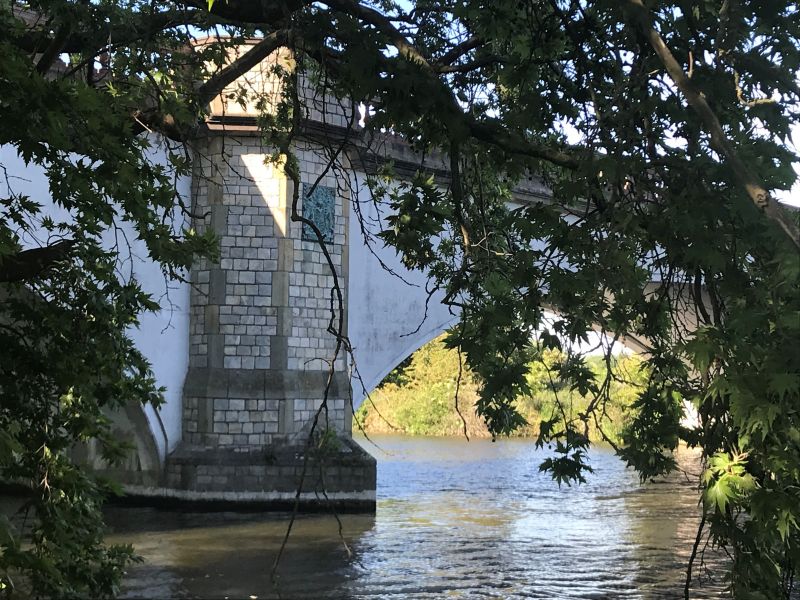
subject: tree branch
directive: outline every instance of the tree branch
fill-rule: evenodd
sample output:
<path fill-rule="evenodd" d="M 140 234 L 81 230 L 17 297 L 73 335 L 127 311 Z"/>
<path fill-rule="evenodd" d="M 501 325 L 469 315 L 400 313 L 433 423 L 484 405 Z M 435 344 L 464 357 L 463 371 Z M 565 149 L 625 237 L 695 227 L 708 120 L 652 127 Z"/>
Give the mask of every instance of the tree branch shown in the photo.
<path fill-rule="evenodd" d="M 486 55 L 465 63 L 455 65 L 434 63 L 432 67 L 434 71 L 440 74 L 459 73 L 466 73 L 487 66 L 495 64 L 499 64 L 503 61 L 500 57 L 492 55 Z"/>
<path fill-rule="evenodd" d="M 209 103 L 215 97 L 221 93 L 225 87 L 240 77 L 280 47 L 288 43 L 290 34 L 287 30 L 280 30 L 271 33 L 252 47 L 244 54 L 225 67 L 204 83 L 197 88 L 196 106 L 202 107 Z M 134 123 L 132 128 L 133 134 L 137 135 L 145 131 L 158 131 L 171 139 L 180 140 L 185 140 L 192 131 L 185 131 L 180 122 L 171 114 L 162 114 L 157 106 L 150 105 L 135 112 L 132 116 Z"/>
<path fill-rule="evenodd" d="M 257 65 L 268 56 L 280 47 L 288 44 L 290 33 L 284 29 L 270 33 L 249 50 L 217 73 L 198 88 L 198 104 L 202 106 L 208 103 L 215 97 L 221 93 L 223 89 Z"/>
<path fill-rule="evenodd" d="M 796 248 L 800 249 L 800 230 L 790 215 L 777 203 L 758 176 L 750 170 L 738 154 L 734 146 L 723 131 L 720 122 L 703 95 L 696 90 L 662 38 L 652 25 L 650 13 L 641 0 L 626 0 L 635 20 L 635 24 L 648 40 L 672 80 L 685 97 L 689 105 L 699 116 L 706 131 L 710 134 L 712 146 L 726 159 L 739 186 L 743 188 L 755 206 L 781 228 Z"/>
<path fill-rule="evenodd" d="M 468 52 L 479 47 L 484 43 L 483 39 L 477 36 L 471 36 L 470 38 L 456 45 L 444 54 L 439 59 L 435 61 L 437 65 L 449 65 L 461 57 Z"/>
<path fill-rule="evenodd" d="M 124 21 L 124 25 L 110 25 L 93 30 L 70 31 L 64 38 L 59 51 L 69 53 L 89 54 L 108 45 L 109 38 L 115 46 L 123 46 L 140 39 L 147 34 L 151 34 L 182 25 L 197 24 L 208 17 L 208 12 L 181 8 L 155 13 L 132 13 L 129 20 Z M 12 43 L 20 50 L 31 53 L 40 53 L 42 48 L 51 44 L 54 39 L 44 27 L 37 26 L 28 30 L 22 35 L 13 39 Z"/>
<path fill-rule="evenodd" d="M 448 100 L 448 114 L 442 113 L 442 120 L 449 130 L 454 125 L 461 127 L 475 139 L 494 145 L 508 153 L 547 161 L 559 166 L 575 170 L 580 164 L 577 158 L 568 153 L 558 149 L 535 144 L 491 121 L 479 121 L 464 113 L 446 83 L 439 78 L 433 66 L 394 26 L 389 19 L 376 10 L 362 6 L 353 0 L 325 0 L 326 5 L 372 24 L 388 37 L 401 55 L 419 65 L 426 76 L 433 80 Z M 383 62 L 387 69 L 391 68 L 390 59 L 386 58 Z"/>
<path fill-rule="evenodd" d="M 321 0 L 329 7 L 339 10 L 373 26 L 386 36 L 402 57 L 420 64 L 431 70 L 430 61 L 412 44 L 406 38 L 385 15 L 376 10 L 361 4 L 356 0 Z"/>
<path fill-rule="evenodd" d="M 509 153 L 545 161 L 572 170 L 578 169 L 580 162 L 574 155 L 556 148 L 535 144 L 521 136 L 505 130 L 497 123 L 475 120 L 467 115 L 463 115 L 472 137 L 480 141 L 491 144 Z"/>
<path fill-rule="evenodd" d="M 268 24 L 270 29 L 279 24 L 284 23 L 289 15 L 307 6 L 313 4 L 313 0 L 283 0 L 279 2 L 264 0 L 221 0 L 213 3 L 210 13 L 211 15 L 235 22 L 246 23 L 255 25 Z M 208 10 L 208 0 L 187 0 L 186 4 L 204 11 Z"/>
<path fill-rule="evenodd" d="M 58 56 L 63 50 L 69 34 L 70 29 L 68 25 L 62 24 L 59 28 L 54 37 L 41 57 L 36 65 L 36 71 L 40 74 L 44 75 L 48 72 Z"/>
<path fill-rule="evenodd" d="M 67 239 L 45 247 L 24 250 L 16 254 L 0 258 L 0 283 L 15 282 L 30 280 L 42 274 L 55 263 L 66 258 L 74 245 L 76 241 Z"/>

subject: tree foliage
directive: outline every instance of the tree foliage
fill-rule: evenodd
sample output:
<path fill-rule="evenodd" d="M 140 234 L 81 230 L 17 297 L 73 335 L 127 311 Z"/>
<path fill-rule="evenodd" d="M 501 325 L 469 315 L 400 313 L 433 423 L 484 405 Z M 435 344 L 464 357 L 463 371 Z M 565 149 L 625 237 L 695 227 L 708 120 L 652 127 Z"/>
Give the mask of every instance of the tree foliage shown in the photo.
<path fill-rule="evenodd" d="M 105 45 L 72 48 L 65 36 L 76 36 L 83 45 L 109 23 L 125 28 L 135 15 L 129 8 L 106 4 L 32 3 L 33 13 L 20 12 L 23 5 L 4 2 L 0 4 L 0 98 L 0 145 L 13 149 L 28 169 L 20 170 L 11 152 L 11 164 L 0 164 L 0 338 L 0 475 L 4 481 L 23 485 L 31 492 L 16 519 L 0 521 L 0 594 L 14 590 L 42 597 L 97 597 L 112 594 L 131 555 L 130 548 L 104 546 L 100 505 L 109 488 L 76 465 L 69 454 L 75 444 L 93 440 L 106 460 L 114 463 L 126 450 L 114 436 L 104 411 L 133 402 L 159 404 L 161 391 L 152 377 L 150 366 L 126 334 L 142 314 L 159 306 L 141 287 L 134 274 L 134 252 L 140 252 L 159 262 L 167 278 L 181 275 L 197 253 L 211 255 L 214 241 L 183 226 L 174 182 L 189 168 L 183 151 L 168 151 L 168 164 L 153 163 L 149 149 L 154 140 L 137 135 L 136 110 L 144 104 L 150 90 L 140 81 L 155 59 L 135 44 L 116 51 L 104 84 L 95 83 L 95 51 Z M 49 184 L 49 194 L 32 198 L 26 183 L 41 173 Z M 56 55 L 73 51 L 71 74 Z M 157 44 L 175 46 L 173 33 Z"/>
<path fill-rule="evenodd" d="M 377 433 L 401 433 L 411 435 L 486 437 L 493 435 L 475 410 L 481 383 L 455 349 L 444 348 L 444 335 L 426 344 L 410 356 L 401 367 L 390 373 L 363 403 L 356 413 L 358 424 L 368 436 Z M 527 367 L 526 380 L 529 394 L 515 398 L 514 407 L 526 422 L 509 435 L 538 438 L 541 421 L 559 423 L 563 413 L 575 418 L 584 413 L 595 396 L 591 393 L 582 394 L 572 387 L 574 382 L 559 379 L 559 370 L 568 356 L 558 350 L 542 350 Z M 634 415 L 632 406 L 646 382 L 648 375 L 639 356 L 621 354 L 606 362 L 606 357 L 598 355 L 587 356 L 586 363 L 591 372 L 593 384 L 599 386 L 608 380 L 609 391 L 604 414 L 599 420 L 603 432 L 591 422 L 588 434 L 592 442 L 604 442 L 603 434 L 616 444 L 622 443 L 622 436 Z"/>
<path fill-rule="evenodd" d="M 395 3 L 390 0 L 176 1 L 1 1 L 0 143 L 13 145 L 25 162 L 45 169 L 54 202 L 70 216 L 57 220 L 44 217 L 41 199 L 3 193 L 0 233 L 0 278 L 3 304 L 0 376 L 3 472 L 34 482 L 44 526 L 33 547 L 15 554 L 17 536 L 4 534 L 4 559 L 29 572 L 48 572 L 41 582 L 77 577 L 52 537 L 61 531 L 48 510 L 79 476 L 63 456 L 74 439 L 104 435 L 99 406 L 158 397 L 145 363 L 123 333 L 151 303 L 132 277 L 118 278 L 119 251 L 101 243 L 126 221 L 170 277 L 182 272 L 194 252 L 211 253 L 211 241 L 179 227 L 171 176 L 189 168 L 181 151 L 168 151 L 169 170 L 148 160 L 149 131 L 183 144 L 192 139 L 210 99 L 254 62 L 281 45 L 291 47 L 298 65 L 338 97 L 365 102 L 374 110 L 362 140 L 387 131 L 405 138 L 422 155 L 439 152 L 450 164 L 447 180 L 433 179 L 425 168 L 406 185 L 387 186 L 388 168 L 371 185 L 395 211 L 382 239 L 399 250 L 408 266 L 426 270 L 461 317 L 447 344 L 460 348 L 482 383 L 477 406 L 493 434 L 509 433 L 522 422 L 512 400 L 528 391 L 527 366 L 537 351 L 580 339 L 590 327 L 639 340 L 647 349 L 648 382 L 618 453 L 646 478 L 672 468 L 670 453 L 680 441 L 702 448 L 709 466 L 701 482 L 709 534 L 735 558 L 730 587 L 737 597 L 776 598 L 786 594 L 800 560 L 800 446 L 797 408 L 800 403 L 800 315 L 797 218 L 777 205 L 771 193 L 794 182 L 788 131 L 797 120 L 800 17 L 796 4 L 768 0 L 643 2 L 639 0 L 454 0 Z M 549 464 L 555 475 L 580 479 L 589 422 L 602 415 L 609 386 L 596 383 L 580 354 L 568 353 L 558 376 L 594 399 L 582 413 L 543 423 L 543 442 L 555 443 L 564 461 Z M 279 118 L 261 119 L 265 135 L 285 153 L 304 113 L 291 76 Z M 507 203 L 541 178 L 553 198 L 507 209 Z M 228 49 L 247 37 L 261 37 L 242 61 L 227 62 Z M 695 427 L 681 425 L 682 401 L 691 401 L 700 417 Z M 551 334 L 541 328 L 546 308 L 559 312 Z M 218 33 L 202 46 L 192 45 L 194 35 Z M 34 231 L 43 248 L 28 251 Z"/>

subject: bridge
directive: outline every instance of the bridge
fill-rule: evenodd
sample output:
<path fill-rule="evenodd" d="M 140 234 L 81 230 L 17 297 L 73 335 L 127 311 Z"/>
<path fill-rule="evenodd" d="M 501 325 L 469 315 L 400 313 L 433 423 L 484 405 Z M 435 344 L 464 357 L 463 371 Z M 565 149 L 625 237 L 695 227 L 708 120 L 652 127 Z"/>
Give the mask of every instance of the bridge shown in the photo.
<path fill-rule="evenodd" d="M 308 431 L 325 395 L 335 340 L 328 330 L 332 277 L 319 245 L 307 229 L 291 220 L 292 182 L 280 167 L 265 161 L 274 149 L 264 146 L 254 105 L 240 106 L 225 99 L 233 85 L 212 102 L 207 122 L 192 143 L 193 175 L 177 180 L 176 192 L 200 219 L 186 225 L 213 229 L 220 242 L 220 262 L 197 261 L 185 282 L 166 282 L 159 266 L 146 258 L 147 251 L 130 231 L 131 247 L 123 260 L 130 263 L 144 290 L 163 303 L 161 312 L 142 315 L 139 327 L 128 332 L 151 363 L 158 384 L 166 389 L 161 408 L 133 405 L 110 416 L 118 435 L 136 447 L 124 464 L 111 470 L 91 445 L 76 449 L 76 456 L 124 483 L 131 496 L 170 502 L 238 502 L 285 508 L 293 504 L 300 479 L 305 481 L 300 501 L 311 506 L 332 503 L 350 510 L 375 510 L 375 459 L 352 440 L 352 416 L 365 394 L 411 352 L 450 326 L 456 317 L 435 301 L 426 307 L 425 276 L 407 271 L 392 251 L 364 241 L 362 226 L 378 228 L 381 220 L 365 186 L 365 174 L 390 157 L 401 171 L 415 172 L 417 159 L 404 144 L 388 136 L 380 140 L 380 151 L 367 152 L 362 129 L 355 127 L 338 100 L 326 96 L 321 102 L 309 89 L 311 110 L 294 148 L 300 163 L 301 197 L 314 188 L 299 210 L 317 224 L 325 236 L 344 295 L 344 318 L 361 379 L 351 387 L 352 360 L 343 352 L 335 362 L 326 410 L 316 429 L 332 440 L 323 454 L 318 447 L 306 462 Z M 15 192 L 44 200 L 49 198 L 48 180 L 40 167 L 25 164 L 12 146 L 0 147 L 0 161 L 14 176 Z M 275 94 L 279 84 L 271 68 L 287 54 L 278 52 L 249 71 L 242 80 L 259 95 Z M 353 143 L 329 171 L 328 147 L 345 136 L 353 136 Z M 162 140 L 154 139 L 153 160 L 168 166 Z M 54 218 L 70 218 L 53 205 Z"/>
<path fill-rule="evenodd" d="M 193 177 L 178 181 L 177 192 L 191 203 L 193 214 L 206 216 L 196 227 L 213 229 L 221 243 L 219 263 L 201 260 L 192 267 L 189 281 L 166 283 L 158 266 L 130 252 L 137 276 L 146 290 L 169 301 L 159 314 L 144 316 L 139 328 L 129 333 L 152 364 L 157 381 L 167 389 L 161 409 L 134 407 L 112 416 L 122 436 L 127 436 L 137 448 L 125 466 L 113 473 L 126 483 L 129 494 L 168 501 L 247 502 L 284 507 L 292 504 L 302 479 L 301 502 L 311 505 L 330 502 L 344 508 L 373 511 L 375 503 L 375 460 L 351 439 L 352 415 L 365 395 L 405 357 L 455 323 L 457 316 L 434 298 L 429 304 L 425 274 L 407 271 L 392 250 L 368 241 L 363 228 L 379 229 L 382 217 L 365 184 L 366 175 L 384 160 L 390 159 L 399 173 L 416 171 L 419 161 L 402 142 L 389 136 L 366 140 L 341 102 L 328 96 L 308 93 L 309 112 L 294 146 L 300 168 L 302 211 L 323 232 L 344 298 L 344 323 L 360 378 L 352 379 L 353 361 L 342 352 L 331 364 L 337 339 L 328 331 L 334 279 L 312 231 L 290 218 L 294 184 L 279 165 L 266 160 L 274 148 L 264 147 L 254 106 L 227 102 L 225 92 L 211 103 L 209 119 L 193 144 Z M 246 74 L 243 80 L 259 94 L 275 94 L 279 86 L 271 67 L 286 56 L 278 52 Z M 0 157 L 9 170 L 23 169 L 36 198 L 47 196 L 46 183 L 33 167 L 26 167 L 8 147 Z M 328 389 L 328 400 L 317 427 L 331 442 L 306 448 L 307 434 Z M 520 202 L 548 199 L 548 190 L 534 180 L 519 189 Z M 330 146 L 348 135 L 356 139 L 331 167 Z M 447 174 L 445 164 L 433 157 L 425 168 Z M 106 468 L 87 447 L 84 457 L 101 470 Z"/>

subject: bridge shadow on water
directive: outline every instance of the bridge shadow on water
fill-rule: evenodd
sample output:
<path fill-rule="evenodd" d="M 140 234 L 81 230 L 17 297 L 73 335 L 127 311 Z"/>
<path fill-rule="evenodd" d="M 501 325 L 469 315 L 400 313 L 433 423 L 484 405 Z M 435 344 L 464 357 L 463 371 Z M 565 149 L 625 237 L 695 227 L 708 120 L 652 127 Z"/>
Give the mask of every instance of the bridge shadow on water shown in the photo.
<path fill-rule="evenodd" d="M 206 598 L 291 597 L 306 596 L 309 590 L 326 590 L 337 578 L 344 577 L 353 564 L 344 543 L 349 546 L 375 526 L 375 515 L 341 515 L 343 537 L 339 537 L 337 521 L 329 514 L 298 515 L 278 569 L 276 581 L 272 581 L 271 571 L 290 519 L 288 513 L 184 513 L 174 510 L 136 508 L 116 508 L 107 513 L 113 529 L 108 542 L 134 544 L 137 552 L 145 558 L 145 563 L 131 567 L 123 592 L 123 597 L 150 598 Z"/>

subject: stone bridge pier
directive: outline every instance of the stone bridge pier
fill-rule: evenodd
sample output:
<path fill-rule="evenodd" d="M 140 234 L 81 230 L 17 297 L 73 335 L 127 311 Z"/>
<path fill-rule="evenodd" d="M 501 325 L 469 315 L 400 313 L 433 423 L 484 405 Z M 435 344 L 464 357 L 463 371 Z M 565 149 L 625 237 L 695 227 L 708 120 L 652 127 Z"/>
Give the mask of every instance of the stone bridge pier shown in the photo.
<path fill-rule="evenodd" d="M 194 214 L 201 214 L 220 240 L 221 254 L 218 263 L 204 260 L 192 267 L 189 316 L 189 367 L 183 387 L 181 444 L 166 458 L 164 494 L 187 500 L 268 502 L 274 506 L 293 502 L 304 471 L 302 502 L 313 505 L 326 498 L 343 508 L 372 510 L 375 502 L 375 460 L 352 440 L 350 389 L 346 357 L 342 354 L 332 363 L 336 339 L 327 329 L 332 316 L 331 297 L 334 279 L 311 229 L 291 220 L 293 185 L 280 166 L 269 161 L 271 149 L 262 147 L 258 131 L 216 131 L 211 127 L 206 137 L 198 141 L 192 188 Z M 320 146 L 300 141 L 295 149 L 301 165 L 301 212 L 321 229 L 338 272 L 338 282 L 344 294 L 347 290 L 348 210 L 350 200 L 332 174 L 319 178 L 327 162 Z M 315 438 L 308 442 L 313 421 Z M 326 385 L 333 367 L 332 384 Z M 327 388 L 326 406 L 321 409 Z"/>

